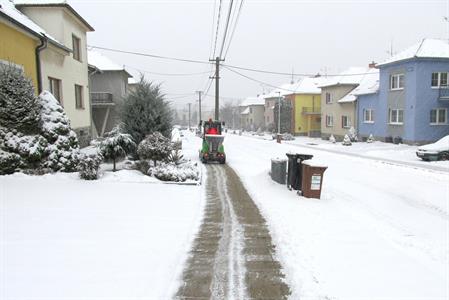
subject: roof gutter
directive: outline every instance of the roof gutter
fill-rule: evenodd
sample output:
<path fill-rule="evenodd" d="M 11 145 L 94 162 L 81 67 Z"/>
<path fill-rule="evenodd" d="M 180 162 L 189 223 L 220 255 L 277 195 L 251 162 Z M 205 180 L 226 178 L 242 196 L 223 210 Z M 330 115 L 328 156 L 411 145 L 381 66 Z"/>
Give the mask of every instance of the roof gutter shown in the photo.
<path fill-rule="evenodd" d="M 36 65 L 37 77 L 38 90 L 38 94 L 41 94 L 43 89 L 42 84 L 42 75 L 40 55 L 41 51 L 42 51 L 47 48 L 48 44 L 48 40 L 46 36 L 44 34 L 43 36 L 40 40 L 41 44 L 36 47 L 35 52 Z"/>

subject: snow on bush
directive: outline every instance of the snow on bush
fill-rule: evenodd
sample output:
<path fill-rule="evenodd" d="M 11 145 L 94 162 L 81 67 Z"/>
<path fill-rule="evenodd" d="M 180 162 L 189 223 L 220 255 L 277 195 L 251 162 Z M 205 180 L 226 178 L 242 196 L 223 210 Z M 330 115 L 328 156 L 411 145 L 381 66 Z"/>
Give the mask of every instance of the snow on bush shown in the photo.
<path fill-rule="evenodd" d="M 41 105 L 42 105 L 41 114 L 42 125 L 41 134 L 48 142 L 46 150 L 48 156 L 47 160 L 43 163 L 43 167 L 52 169 L 54 171 L 59 171 L 72 172 L 76 170 L 80 154 L 78 140 L 75 132 L 71 129 L 69 119 L 61 106 L 54 96 L 46 90 L 39 97 Z"/>
<path fill-rule="evenodd" d="M 357 142 L 358 140 L 357 133 L 354 127 L 351 127 L 349 130 L 349 131 L 348 135 L 351 142 Z"/>
<path fill-rule="evenodd" d="M 374 142 L 374 138 L 372 134 L 371 133 L 367 139 L 367 143 L 370 143 Z"/>
<path fill-rule="evenodd" d="M 139 157 L 139 159 L 144 160 L 152 160 L 155 166 L 157 165 L 157 161 L 166 161 L 173 150 L 173 146 L 170 140 L 162 135 L 162 134 L 158 132 L 154 132 L 153 134 L 147 135 L 145 139 L 140 142 L 137 149 L 137 153 Z"/>
<path fill-rule="evenodd" d="M 183 182 L 187 180 L 192 180 L 197 181 L 199 178 L 199 173 L 198 168 L 196 163 L 194 164 L 190 162 L 187 162 L 182 164 L 177 165 L 170 163 L 162 163 L 154 167 L 150 167 L 148 171 L 148 175 L 153 176 L 160 180 L 164 181 Z"/>
<path fill-rule="evenodd" d="M 90 180 L 94 180 L 98 179 L 98 170 L 103 159 L 102 155 L 98 153 L 96 154 L 85 154 L 81 155 L 80 160 L 78 166 L 79 174 L 81 179 Z"/>
<path fill-rule="evenodd" d="M 0 175 L 4 175 L 11 174 L 18 170 L 20 168 L 22 164 L 22 160 L 20 156 L 18 154 L 6 152 L 0 149 Z"/>
<path fill-rule="evenodd" d="M 352 145 L 352 143 L 349 136 L 346 134 L 344 137 L 342 144 L 343 145 L 348 146 Z"/>
<path fill-rule="evenodd" d="M 0 64 L 0 127 L 4 127 L 11 130 L 14 129 L 22 132 L 25 134 L 33 134 L 38 132 L 40 120 L 40 107 L 38 99 L 36 98 L 34 88 L 31 80 L 25 76 L 22 70 L 12 65 L 4 65 Z"/>
<path fill-rule="evenodd" d="M 69 120 L 60 104 L 51 93 L 44 91 L 39 97 L 35 97 L 33 86 L 20 70 L 11 69 L 11 67 L 0 67 L 0 149 L 7 154 L 3 154 L 3 163 L 6 156 L 9 159 L 13 157 L 15 162 L 20 156 L 20 163 L 14 164 L 22 170 L 38 170 L 71 172 L 76 170 L 79 157 L 79 147 L 76 133 L 71 129 Z M 0 173 L 10 173 L 12 168 L 6 168 L 4 164 Z"/>
<path fill-rule="evenodd" d="M 124 157 L 129 153 L 134 150 L 135 146 L 136 146 L 134 141 L 130 134 L 122 133 L 120 126 L 116 126 L 112 131 L 107 134 L 105 139 L 101 142 L 99 148 L 102 155 L 105 159 L 111 159 L 113 162 L 113 171 L 116 172 L 116 161 Z"/>
<path fill-rule="evenodd" d="M 333 135 L 332 133 L 330 137 L 329 136 L 329 141 L 335 144 L 336 142 L 336 140 L 334 136 Z"/>

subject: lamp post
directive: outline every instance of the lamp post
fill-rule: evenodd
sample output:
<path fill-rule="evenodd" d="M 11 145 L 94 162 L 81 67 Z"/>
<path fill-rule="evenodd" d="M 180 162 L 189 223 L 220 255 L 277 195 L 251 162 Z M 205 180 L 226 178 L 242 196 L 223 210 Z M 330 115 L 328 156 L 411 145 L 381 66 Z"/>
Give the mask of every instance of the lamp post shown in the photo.
<path fill-rule="evenodd" d="M 280 129 L 281 121 L 280 123 L 281 113 L 281 93 L 280 91 L 276 92 L 278 93 L 278 125 L 277 142 L 280 143 L 281 143 L 281 136 Z"/>

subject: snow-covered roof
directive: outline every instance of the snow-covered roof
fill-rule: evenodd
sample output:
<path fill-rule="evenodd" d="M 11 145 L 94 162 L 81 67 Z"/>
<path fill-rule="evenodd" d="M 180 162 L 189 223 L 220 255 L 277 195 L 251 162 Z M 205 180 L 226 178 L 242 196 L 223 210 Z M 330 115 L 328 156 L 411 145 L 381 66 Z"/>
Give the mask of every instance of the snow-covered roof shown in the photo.
<path fill-rule="evenodd" d="M 127 72 L 130 78 L 131 76 L 126 70 L 124 67 L 119 65 L 115 63 L 107 57 L 97 51 L 89 50 L 88 53 L 88 63 L 96 67 L 102 71 L 122 71 Z"/>
<path fill-rule="evenodd" d="M 423 39 L 422 41 L 395 55 L 381 63 L 377 64 L 377 66 L 381 66 L 409 59 L 416 58 L 444 58 L 449 59 L 449 45 L 447 41 L 438 39 Z"/>
<path fill-rule="evenodd" d="M 265 99 L 274 98 L 278 98 L 279 96 L 283 96 L 294 93 L 293 92 L 296 87 L 296 83 L 287 83 L 289 84 L 284 84 L 279 87 L 275 89 L 274 89 L 267 94 L 263 95 L 263 98 Z M 280 95 L 279 93 L 280 91 Z"/>
<path fill-rule="evenodd" d="M 71 49 L 67 48 L 64 44 L 60 42 L 46 32 L 43 28 L 38 25 L 24 14 L 17 9 L 11 1 L 7 0 L 0 0 L 0 16 L 4 15 L 3 16 L 11 22 L 19 26 L 28 31 L 32 34 L 40 38 L 46 37 L 51 44 L 68 52 L 71 52 Z"/>
<path fill-rule="evenodd" d="M 14 4 L 18 7 L 31 6 L 37 7 L 41 6 L 52 6 L 63 7 L 67 9 L 80 21 L 86 26 L 89 31 L 94 31 L 94 29 L 76 10 L 65 0 L 14 0 Z"/>
<path fill-rule="evenodd" d="M 133 77 L 129 77 L 128 80 L 128 84 L 130 85 L 137 84 L 139 81 Z"/>
<path fill-rule="evenodd" d="M 248 106 L 261 105 L 265 105 L 265 99 L 261 94 L 260 96 L 254 97 L 247 97 L 239 106 L 243 107 Z"/>
<path fill-rule="evenodd" d="M 327 87 L 337 85 L 358 85 L 367 72 L 367 69 L 362 67 L 351 67 L 337 75 L 333 76 L 327 76 L 327 80 L 326 80 L 318 87 Z"/>
<path fill-rule="evenodd" d="M 241 112 L 241 115 L 246 115 L 250 113 L 250 109 L 251 108 L 247 107 Z"/>
<path fill-rule="evenodd" d="M 356 101 L 359 95 L 369 94 L 377 92 L 379 87 L 379 69 L 370 68 L 365 71 L 365 74 L 361 80 L 358 86 L 342 98 L 336 102 L 341 103 L 348 103 Z"/>
<path fill-rule="evenodd" d="M 321 94 L 321 90 L 319 86 L 324 83 L 326 79 L 322 77 L 305 77 L 294 83 L 285 84 L 273 90 L 268 94 L 262 96 L 266 99 L 279 97 L 279 91 L 281 96 L 291 95 L 294 94 Z"/>

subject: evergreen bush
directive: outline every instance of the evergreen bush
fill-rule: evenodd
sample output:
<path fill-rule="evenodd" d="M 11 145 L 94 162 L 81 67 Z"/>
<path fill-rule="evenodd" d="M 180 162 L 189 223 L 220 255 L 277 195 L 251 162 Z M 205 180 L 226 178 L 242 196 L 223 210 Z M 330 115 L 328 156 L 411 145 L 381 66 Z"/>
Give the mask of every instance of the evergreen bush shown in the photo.
<path fill-rule="evenodd" d="M 107 134 L 105 139 L 101 143 L 99 147 L 100 151 L 102 155 L 105 159 L 111 159 L 113 162 L 113 171 L 116 172 L 116 161 L 125 157 L 129 153 L 134 150 L 136 145 L 131 135 L 122 132 L 121 126 L 116 126 L 112 131 Z"/>
<path fill-rule="evenodd" d="M 167 161 L 167 160 L 173 149 L 173 146 L 170 140 L 162 135 L 162 134 L 158 132 L 154 132 L 146 137 L 146 138 L 139 143 L 137 150 L 138 157 L 142 160 L 152 160 L 155 166 L 157 165 L 157 161 Z"/>
<path fill-rule="evenodd" d="M 22 160 L 20 156 L 20 155 L 3 151 L 0 148 L 0 175 L 4 175 L 11 174 L 18 170 L 22 165 Z"/>
<path fill-rule="evenodd" d="M 39 132 L 40 124 L 40 105 L 35 93 L 33 85 L 30 79 L 25 76 L 22 70 L 11 64 L 7 65 L 0 65 L 0 126 L 10 129 L 10 130 L 15 129 L 25 134 L 34 134 Z"/>
<path fill-rule="evenodd" d="M 125 100 L 121 112 L 121 119 L 123 123 L 124 132 L 129 133 L 138 145 L 147 135 L 155 132 L 159 132 L 166 137 L 170 136 L 172 129 L 172 123 L 173 115 L 169 105 L 169 102 L 165 100 L 159 85 L 155 85 L 151 82 L 147 82 L 143 76 L 142 76 L 139 83 L 136 86 L 135 90 L 131 91 Z"/>
<path fill-rule="evenodd" d="M 81 179 L 88 180 L 94 180 L 98 179 L 98 170 L 103 159 L 102 155 L 98 153 L 97 154 L 83 155 L 80 158 L 80 160 L 78 166 L 79 174 Z"/>

